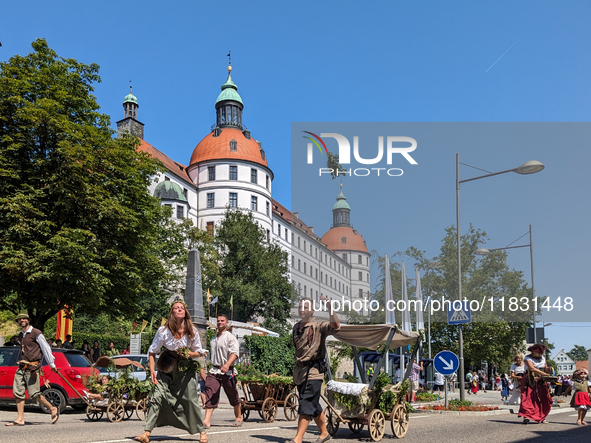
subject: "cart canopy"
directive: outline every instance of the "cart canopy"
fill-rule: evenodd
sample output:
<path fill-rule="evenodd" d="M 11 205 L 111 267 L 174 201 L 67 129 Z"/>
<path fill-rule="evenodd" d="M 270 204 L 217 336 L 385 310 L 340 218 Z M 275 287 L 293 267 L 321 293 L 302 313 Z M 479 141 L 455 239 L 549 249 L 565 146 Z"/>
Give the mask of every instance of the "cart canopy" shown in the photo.
<path fill-rule="evenodd" d="M 390 349 L 392 350 L 402 346 L 411 345 L 415 343 L 420 336 L 419 332 L 405 331 L 399 329 L 397 325 L 393 324 L 379 324 L 375 325 L 341 325 L 340 330 L 332 335 L 337 339 L 352 346 L 368 348 L 375 351 L 379 345 L 386 342 L 391 329 L 395 329 L 395 333 L 390 344 Z"/>

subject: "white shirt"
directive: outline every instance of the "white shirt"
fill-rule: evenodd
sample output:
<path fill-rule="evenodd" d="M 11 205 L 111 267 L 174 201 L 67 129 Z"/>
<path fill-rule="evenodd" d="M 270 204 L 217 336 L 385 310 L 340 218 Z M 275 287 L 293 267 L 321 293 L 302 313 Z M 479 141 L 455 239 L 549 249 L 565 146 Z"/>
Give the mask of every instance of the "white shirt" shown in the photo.
<path fill-rule="evenodd" d="M 445 379 L 444 375 L 438 372 L 436 372 L 435 375 L 435 384 L 438 385 L 444 385 Z"/>
<path fill-rule="evenodd" d="M 54 362 L 55 360 L 50 347 L 42 333 L 38 335 L 38 336 L 36 341 L 40 348 L 44 358 L 51 368 L 53 369 L 56 367 Z M 32 332 L 33 328 L 31 325 L 24 333 L 21 330 L 21 336 L 24 338 L 25 335 Z"/>
<path fill-rule="evenodd" d="M 534 367 L 535 368 L 539 370 L 544 370 L 544 369 L 546 365 L 546 360 L 544 356 L 541 356 L 539 360 L 533 358 L 528 355 L 524 359 L 524 363 L 525 365 L 525 361 L 531 361 Z M 527 370 L 527 365 L 525 367 Z"/>
<path fill-rule="evenodd" d="M 231 354 L 239 356 L 239 346 L 238 341 L 234 335 L 225 329 L 219 337 L 217 335 L 212 339 L 210 343 L 212 368 L 210 369 L 209 373 L 213 374 L 222 375 L 224 374 L 220 368 L 226 364 Z M 233 371 L 228 371 L 226 374 L 231 375 Z"/>
<path fill-rule="evenodd" d="M 158 330 L 147 352 L 155 354 L 159 352 L 162 346 L 169 350 L 175 351 L 182 347 L 188 347 L 193 352 L 197 351 L 198 352 L 203 353 L 199 334 L 196 328 L 193 329 L 194 335 L 192 339 L 186 334 L 179 339 L 175 338 L 169 328 L 165 326 L 161 326 Z"/>
<path fill-rule="evenodd" d="M 510 368 L 510 372 L 514 372 L 516 376 L 517 375 L 523 374 L 525 372 L 525 368 L 524 364 L 519 365 L 519 366 L 514 363 L 513 363 Z"/>

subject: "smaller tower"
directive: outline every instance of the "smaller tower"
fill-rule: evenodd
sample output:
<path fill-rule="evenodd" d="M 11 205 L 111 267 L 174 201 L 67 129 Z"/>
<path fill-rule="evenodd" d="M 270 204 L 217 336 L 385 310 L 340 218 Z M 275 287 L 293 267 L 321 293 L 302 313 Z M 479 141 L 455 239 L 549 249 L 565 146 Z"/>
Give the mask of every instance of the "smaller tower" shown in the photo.
<path fill-rule="evenodd" d="M 132 86 L 130 86 L 130 92 L 124 99 L 123 105 L 124 111 L 124 119 L 117 122 L 117 136 L 121 138 L 123 132 L 127 131 L 132 135 L 144 140 L 144 124 L 137 120 L 137 112 L 139 105 L 136 97 L 132 93 Z"/>
<path fill-rule="evenodd" d="M 346 202 L 346 198 L 342 191 L 342 182 L 340 185 L 340 193 L 336 199 L 337 201 L 333 207 L 332 211 L 333 213 L 333 227 L 350 227 L 350 205 Z"/>
<path fill-rule="evenodd" d="M 222 92 L 219 95 L 215 103 L 216 115 L 216 128 L 233 127 L 240 129 L 244 129 L 242 123 L 242 113 L 244 105 L 240 96 L 237 91 L 238 89 L 237 85 L 232 81 L 231 74 L 232 68 L 230 64 L 228 67 L 228 76 L 226 81 L 221 87 Z M 219 135 L 217 130 L 215 136 Z"/>

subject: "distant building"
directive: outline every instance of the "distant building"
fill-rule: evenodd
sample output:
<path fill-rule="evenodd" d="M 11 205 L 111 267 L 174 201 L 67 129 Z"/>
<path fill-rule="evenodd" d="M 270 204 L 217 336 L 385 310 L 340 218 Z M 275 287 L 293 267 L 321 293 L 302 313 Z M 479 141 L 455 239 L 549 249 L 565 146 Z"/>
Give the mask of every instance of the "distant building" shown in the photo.
<path fill-rule="evenodd" d="M 558 369 L 558 375 L 572 375 L 575 369 L 575 361 L 567 355 L 564 349 L 563 349 L 551 359 L 556 362 Z"/>

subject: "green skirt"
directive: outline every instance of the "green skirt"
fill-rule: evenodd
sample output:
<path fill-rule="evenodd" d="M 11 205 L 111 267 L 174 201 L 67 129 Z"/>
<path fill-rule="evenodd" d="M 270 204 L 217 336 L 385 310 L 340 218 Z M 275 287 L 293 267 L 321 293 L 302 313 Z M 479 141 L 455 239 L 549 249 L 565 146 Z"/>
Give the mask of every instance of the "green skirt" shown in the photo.
<path fill-rule="evenodd" d="M 205 430 L 203 423 L 196 384 L 195 372 L 191 370 L 181 371 L 175 370 L 171 373 L 158 372 L 157 377 L 158 382 L 151 397 L 145 427 L 145 431 L 152 431 L 155 427 L 170 426 L 185 430 L 191 434 L 201 433 Z"/>

